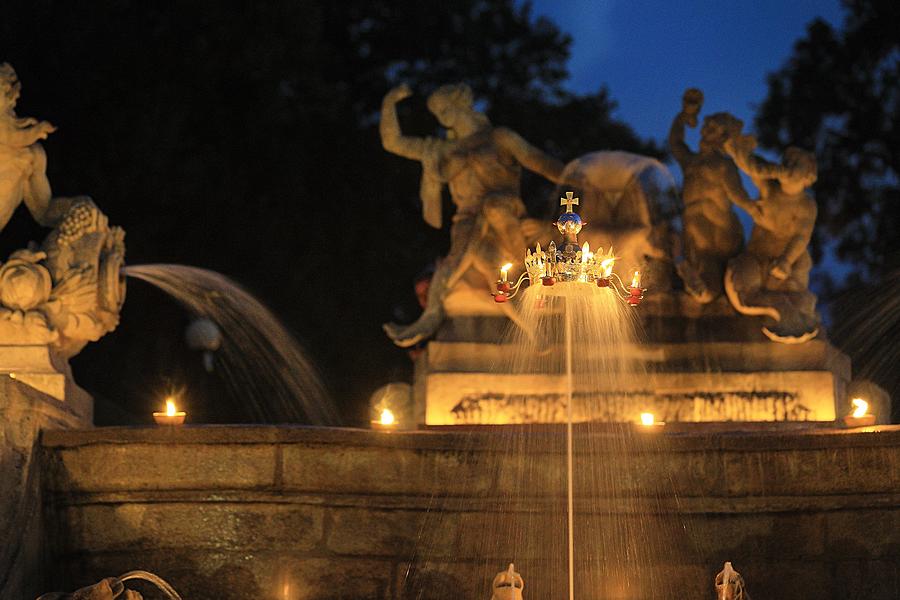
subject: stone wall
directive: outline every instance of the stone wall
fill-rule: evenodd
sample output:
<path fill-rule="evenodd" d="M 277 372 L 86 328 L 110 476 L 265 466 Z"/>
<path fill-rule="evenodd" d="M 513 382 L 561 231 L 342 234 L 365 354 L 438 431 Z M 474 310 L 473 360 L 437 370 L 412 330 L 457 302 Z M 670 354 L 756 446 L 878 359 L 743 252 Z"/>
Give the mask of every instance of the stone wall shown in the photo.
<path fill-rule="evenodd" d="M 47 519 L 54 525 L 53 564 L 59 568 L 57 587 L 69 589 L 135 568 L 151 569 L 169 580 L 186 599 L 263 598 L 321 599 L 490 598 L 489 579 L 513 559 L 526 579 L 526 598 L 561 598 L 565 593 L 563 438 L 557 428 L 467 432 L 381 432 L 281 427 L 187 427 L 180 429 L 108 429 L 46 432 L 43 438 Z M 853 433 L 832 430 L 718 435 L 576 431 L 576 552 L 580 598 L 709 598 L 713 576 L 728 559 L 746 578 L 754 598 L 881 599 L 900 598 L 900 427 Z M 632 557 L 607 555 L 625 536 Z"/>
<path fill-rule="evenodd" d="M 7 370 L 9 359 L 43 355 L 49 365 L 50 356 L 46 348 L 25 348 L 18 355 L 0 347 L 0 531 L 2 535 L 0 546 L 0 600 L 17 600 L 32 597 L 43 588 L 48 562 L 45 553 L 47 546 L 42 518 L 41 501 L 43 468 L 38 459 L 41 455 L 38 441 L 42 430 L 49 428 L 82 428 L 91 426 L 92 404 L 90 397 L 67 377 L 68 365 L 61 363 L 60 371 L 40 373 Z M 50 395 L 47 391 L 55 391 L 56 397 Z"/>

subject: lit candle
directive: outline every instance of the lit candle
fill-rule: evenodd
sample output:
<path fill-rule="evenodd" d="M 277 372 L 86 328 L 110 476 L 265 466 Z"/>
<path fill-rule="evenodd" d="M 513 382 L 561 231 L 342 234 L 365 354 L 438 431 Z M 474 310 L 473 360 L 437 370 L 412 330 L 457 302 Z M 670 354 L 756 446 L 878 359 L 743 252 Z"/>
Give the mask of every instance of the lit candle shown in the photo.
<path fill-rule="evenodd" d="M 639 270 L 636 270 L 633 277 L 631 285 L 632 288 L 635 288 L 640 289 L 641 283 L 641 275 Z"/>
<path fill-rule="evenodd" d="M 875 425 L 875 414 L 868 414 L 868 402 L 861 398 L 852 398 L 851 403 L 854 408 L 852 413 L 843 417 L 844 424 L 848 427 L 860 427 Z"/>
<path fill-rule="evenodd" d="M 507 263 L 500 267 L 501 282 L 508 282 L 508 272 L 513 267 L 512 263 Z"/>
<path fill-rule="evenodd" d="M 387 408 L 383 408 L 380 413 L 379 419 L 371 422 L 375 428 L 388 430 L 396 428 L 398 424 L 392 411 Z"/>
<path fill-rule="evenodd" d="M 643 428 L 652 431 L 657 430 L 657 428 L 663 427 L 666 423 L 656 421 L 654 413 L 648 412 L 642 412 L 640 415 L 640 422 Z"/>
<path fill-rule="evenodd" d="M 606 279 L 611 276 L 614 265 L 615 259 L 611 257 L 610 258 L 604 259 L 601 263 L 601 267 L 603 270 L 603 275 Z"/>
<path fill-rule="evenodd" d="M 173 396 L 168 396 L 165 400 L 165 411 L 153 413 L 154 420 L 159 425 L 167 425 L 171 426 L 184 424 L 186 413 L 178 410 Z"/>

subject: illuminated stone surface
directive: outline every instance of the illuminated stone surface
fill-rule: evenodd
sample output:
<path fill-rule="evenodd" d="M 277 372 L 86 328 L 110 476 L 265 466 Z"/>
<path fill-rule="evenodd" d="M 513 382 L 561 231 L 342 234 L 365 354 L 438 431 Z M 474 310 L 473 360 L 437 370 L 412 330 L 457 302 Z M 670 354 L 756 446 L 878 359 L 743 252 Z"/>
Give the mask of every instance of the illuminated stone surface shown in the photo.
<path fill-rule="evenodd" d="M 427 588 L 435 598 L 486 597 L 492 575 L 510 561 L 510 549 L 491 535 L 499 521 L 526 523 L 530 534 L 516 544 L 515 568 L 527 578 L 529 596 L 542 597 L 566 576 L 548 563 L 548 536 L 564 531 L 562 468 L 565 442 L 560 430 L 544 435 L 544 445 L 529 455 L 528 484 L 519 497 L 509 497 L 508 478 L 523 466 L 497 442 L 496 433 L 377 432 L 323 429 L 246 427 L 188 427 L 176 430 L 114 428 L 99 430 L 46 432 L 44 439 L 47 498 L 51 498 L 52 564 L 69 590 L 140 565 L 162 575 L 187 598 L 244 598 L 271 594 L 286 576 L 310 598 L 407 598 Z M 729 435 L 627 435 L 620 450 L 590 450 L 576 428 L 576 498 L 579 570 L 602 569 L 605 562 L 587 558 L 616 543 L 615 531 L 653 531 L 649 564 L 614 561 L 617 575 L 599 579 L 608 598 L 629 578 L 665 577 L 686 597 L 706 597 L 723 560 L 732 557 L 754 594 L 761 597 L 895 598 L 900 584 L 895 566 L 900 556 L 900 427 L 887 427 L 876 433 L 849 433 L 835 430 Z M 590 461 L 618 464 L 621 484 L 612 492 L 595 489 Z M 108 480 L 102 474 L 101 464 L 114 466 Z M 232 468 L 214 468 L 217 461 Z"/>
<path fill-rule="evenodd" d="M 642 410 L 652 410 L 659 420 L 690 422 L 717 421 L 832 421 L 841 414 L 850 375 L 849 359 L 825 341 L 816 340 L 800 345 L 784 345 L 767 342 L 650 343 L 629 345 L 621 351 L 641 356 L 649 372 L 614 379 L 613 387 L 575 390 L 576 421 L 633 422 Z M 428 425 L 565 422 L 565 380 L 561 365 L 548 360 L 546 373 L 504 373 L 484 369 L 502 363 L 502 355 L 512 350 L 493 343 L 430 342 L 417 367 L 416 402 Z M 561 358 L 562 349 L 554 353 Z"/>

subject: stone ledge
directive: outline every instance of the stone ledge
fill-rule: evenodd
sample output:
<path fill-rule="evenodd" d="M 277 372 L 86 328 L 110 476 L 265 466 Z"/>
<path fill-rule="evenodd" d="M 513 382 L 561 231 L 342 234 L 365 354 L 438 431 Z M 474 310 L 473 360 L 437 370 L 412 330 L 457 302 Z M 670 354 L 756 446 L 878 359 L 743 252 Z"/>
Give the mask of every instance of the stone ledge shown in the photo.
<path fill-rule="evenodd" d="M 110 427 L 76 430 L 43 431 L 42 446 L 47 449 L 81 448 L 96 445 L 124 446 L 142 444 L 150 446 L 165 445 L 248 445 L 292 444 L 376 448 L 402 448 L 420 450 L 445 450 L 488 451 L 494 449 L 499 431 L 526 433 L 534 439 L 556 439 L 558 448 L 550 448 L 550 452 L 564 452 L 564 426 L 554 425 L 495 428 L 491 426 L 456 431 L 436 430 L 384 432 L 376 430 L 283 425 L 272 426 L 228 425 L 197 425 L 177 428 L 147 427 Z M 701 424 L 697 429 L 670 434 L 635 434 L 626 436 L 632 448 L 669 452 L 728 449 L 744 450 L 856 447 L 900 447 L 900 425 L 883 425 L 852 430 L 826 426 L 786 431 L 758 431 L 706 432 Z M 622 438 L 622 429 L 590 431 L 591 423 L 575 427 L 576 434 L 584 438 Z"/>
<path fill-rule="evenodd" d="M 266 504 L 282 506 L 347 509 L 366 509 L 392 511 L 426 511 L 435 509 L 435 499 L 431 494 L 407 495 L 317 494 L 215 489 L 210 490 L 175 491 L 163 490 L 155 491 L 83 492 L 79 493 L 57 492 L 49 502 L 55 507 L 72 507 L 92 505 L 147 504 Z M 583 495 L 576 494 L 576 510 L 579 514 L 606 513 L 625 514 L 642 514 L 650 510 L 662 514 L 749 514 L 893 509 L 900 506 L 900 492 L 885 493 L 772 496 L 688 496 L 665 498 L 650 497 L 621 499 L 598 496 L 591 496 L 593 507 L 587 511 L 583 505 Z M 478 497 L 448 496 L 440 498 L 440 509 L 456 513 L 479 513 L 497 511 L 502 504 L 509 512 L 524 513 L 545 511 L 559 506 L 562 490 L 558 496 L 528 496 L 512 502 L 504 495 L 486 495 Z"/>

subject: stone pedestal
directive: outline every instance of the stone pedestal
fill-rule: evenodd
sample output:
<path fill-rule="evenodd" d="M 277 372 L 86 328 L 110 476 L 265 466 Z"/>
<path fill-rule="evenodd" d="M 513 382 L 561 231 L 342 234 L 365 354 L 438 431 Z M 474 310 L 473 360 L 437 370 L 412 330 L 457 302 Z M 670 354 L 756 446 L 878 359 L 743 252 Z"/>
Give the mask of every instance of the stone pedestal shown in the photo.
<path fill-rule="evenodd" d="M 2 346 L 0 350 L 0 531 L 6 532 L 0 549 L 0 600 L 18 600 L 36 597 L 43 588 L 44 578 L 41 570 L 49 567 L 45 553 L 44 529 L 42 519 L 41 470 L 39 466 L 39 438 L 42 430 L 85 428 L 92 425 L 92 398 L 72 381 L 67 363 L 53 355 L 46 346 Z"/>
<path fill-rule="evenodd" d="M 652 412 L 658 420 L 670 422 L 746 422 L 833 421 L 848 410 L 844 406 L 851 377 L 850 360 L 823 338 L 792 346 L 770 342 L 761 332 L 762 320 L 736 315 L 725 300 L 701 306 L 677 293 L 648 298 L 640 307 L 643 324 L 635 342 L 621 350 L 638 359 L 628 372 L 588 389 L 579 389 L 576 375 L 574 394 L 575 421 L 637 422 L 641 412 Z M 450 318 L 417 362 L 414 390 L 417 422 L 427 425 L 457 425 L 564 422 L 566 417 L 566 378 L 559 364 L 548 359 L 545 372 L 516 373 L 503 371 L 503 355 L 514 350 L 498 344 L 510 322 L 491 316 L 459 316 Z M 562 356 L 564 348 L 548 348 L 551 355 Z"/>

